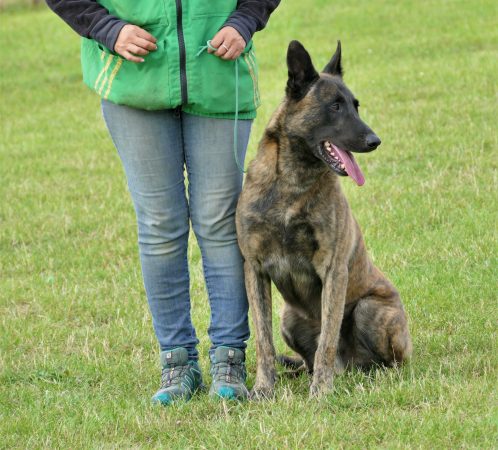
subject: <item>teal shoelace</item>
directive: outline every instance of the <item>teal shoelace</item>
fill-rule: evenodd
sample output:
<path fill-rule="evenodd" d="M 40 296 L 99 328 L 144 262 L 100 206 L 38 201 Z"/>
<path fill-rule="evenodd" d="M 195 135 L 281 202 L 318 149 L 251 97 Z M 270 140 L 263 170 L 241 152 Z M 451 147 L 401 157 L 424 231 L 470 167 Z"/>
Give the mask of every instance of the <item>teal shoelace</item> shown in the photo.
<path fill-rule="evenodd" d="M 199 372 L 195 368 L 189 365 L 185 365 L 181 366 L 177 366 L 172 368 L 162 368 L 161 385 L 161 389 L 164 389 L 173 386 L 181 385 L 191 391 L 194 387 L 195 383 L 194 375 L 190 372 Z"/>
<path fill-rule="evenodd" d="M 222 381 L 230 383 L 236 383 L 245 381 L 246 373 L 245 368 L 243 363 L 237 363 L 237 364 L 226 362 L 228 363 L 219 363 L 213 364 L 211 372 L 212 376 L 215 381 Z"/>

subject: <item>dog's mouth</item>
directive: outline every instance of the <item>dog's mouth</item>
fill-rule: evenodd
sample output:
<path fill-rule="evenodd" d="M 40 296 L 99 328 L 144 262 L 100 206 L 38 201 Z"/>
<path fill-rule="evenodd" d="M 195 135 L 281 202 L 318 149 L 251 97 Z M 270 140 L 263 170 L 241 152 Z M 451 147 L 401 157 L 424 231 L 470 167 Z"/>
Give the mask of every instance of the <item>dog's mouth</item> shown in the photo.
<path fill-rule="evenodd" d="M 321 143 L 320 148 L 320 153 L 322 158 L 333 171 L 342 176 L 349 176 L 361 187 L 365 182 L 365 178 L 354 157 L 351 152 L 339 148 L 330 141 L 327 140 Z"/>

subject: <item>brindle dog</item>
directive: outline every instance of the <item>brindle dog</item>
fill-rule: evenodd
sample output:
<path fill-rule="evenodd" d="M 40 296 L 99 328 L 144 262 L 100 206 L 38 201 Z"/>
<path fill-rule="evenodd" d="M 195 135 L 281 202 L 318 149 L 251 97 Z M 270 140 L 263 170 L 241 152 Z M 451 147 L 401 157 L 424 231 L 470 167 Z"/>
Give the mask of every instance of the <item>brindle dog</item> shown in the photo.
<path fill-rule="evenodd" d="M 352 214 L 339 182 L 339 176 L 350 176 L 359 185 L 363 184 L 364 178 L 351 152 L 363 153 L 373 151 L 381 141 L 360 118 L 358 112 L 359 102 L 343 82 L 340 41 L 333 57 L 319 75 L 315 69 L 308 53 L 298 41 L 292 41 L 288 47 L 287 61 L 289 76 L 284 100 L 271 119 L 262 139 L 255 160 L 251 162 L 237 209 L 237 229 L 240 248 L 245 259 L 245 279 L 256 335 L 257 371 L 255 384 L 251 394 L 253 398 L 272 396 L 276 377 L 275 364 L 276 357 L 272 337 L 271 280 L 286 300 L 280 325 L 284 340 L 302 359 L 306 368 L 313 374 L 310 395 L 320 395 L 331 391 L 334 375 L 347 367 L 367 368 L 373 365 L 391 366 L 402 362 L 411 355 L 411 342 L 405 313 L 398 293 L 391 283 L 373 264 L 367 253 L 360 229 Z M 292 363 L 292 359 L 283 358 L 284 362 Z"/>

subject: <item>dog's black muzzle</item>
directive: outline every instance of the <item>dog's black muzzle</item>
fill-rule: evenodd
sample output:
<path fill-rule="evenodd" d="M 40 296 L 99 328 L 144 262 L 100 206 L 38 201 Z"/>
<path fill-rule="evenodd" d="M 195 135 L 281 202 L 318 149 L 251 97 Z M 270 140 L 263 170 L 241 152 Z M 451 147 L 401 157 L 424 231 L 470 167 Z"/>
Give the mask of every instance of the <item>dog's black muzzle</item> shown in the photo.
<path fill-rule="evenodd" d="M 381 141 L 379 137 L 373 133 L 366 136 L 366 145 L 368 149 L 367 151 L 372 151 L 376 149 L 381 143 Z"/>
<path fill-rule="evenodd" d="M 364 138 L 360 138 L 360 140 L 352 141 L 347 141 L 347 144 L 343 146 L 350 151 L 354 153 L 367 153 L 375 150 L 381 143 L 380 139 L 375 133 L 371 132 L 366 134 Z M 339 145 L 341 144 L 339 141 Z"/>

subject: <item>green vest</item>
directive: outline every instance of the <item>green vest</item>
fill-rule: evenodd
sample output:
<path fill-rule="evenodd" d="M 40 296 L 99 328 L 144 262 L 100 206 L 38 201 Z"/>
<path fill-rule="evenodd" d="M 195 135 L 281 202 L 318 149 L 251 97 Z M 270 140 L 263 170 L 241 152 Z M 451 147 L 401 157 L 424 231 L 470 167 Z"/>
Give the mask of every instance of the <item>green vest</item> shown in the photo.
<path fill-rule="evenodd" d="M 84 82 L 103 98 L 115 103 L 148 110 L 176 108 L 181 105 L 183 111 L 197 115 L 224 118 L 234 118 L 236 94 L 238 88 L 239 119 L 253 119 L 260 102 L 257 80 L 258 72 L 252 40 L 238 59 L 238 86 L 236 86 L 235 61 L 226 61 L 204 51 L 197 56 L 198 52 L 217 32 L 237 6 L 237 0 L 97 0 L 113 15 L 143 28 L 156 37 L 158 49 L 145 57 L 145 63 L 133 63 L 122 58 L 92 39 L 82 38 L 81 56 Z"/>

